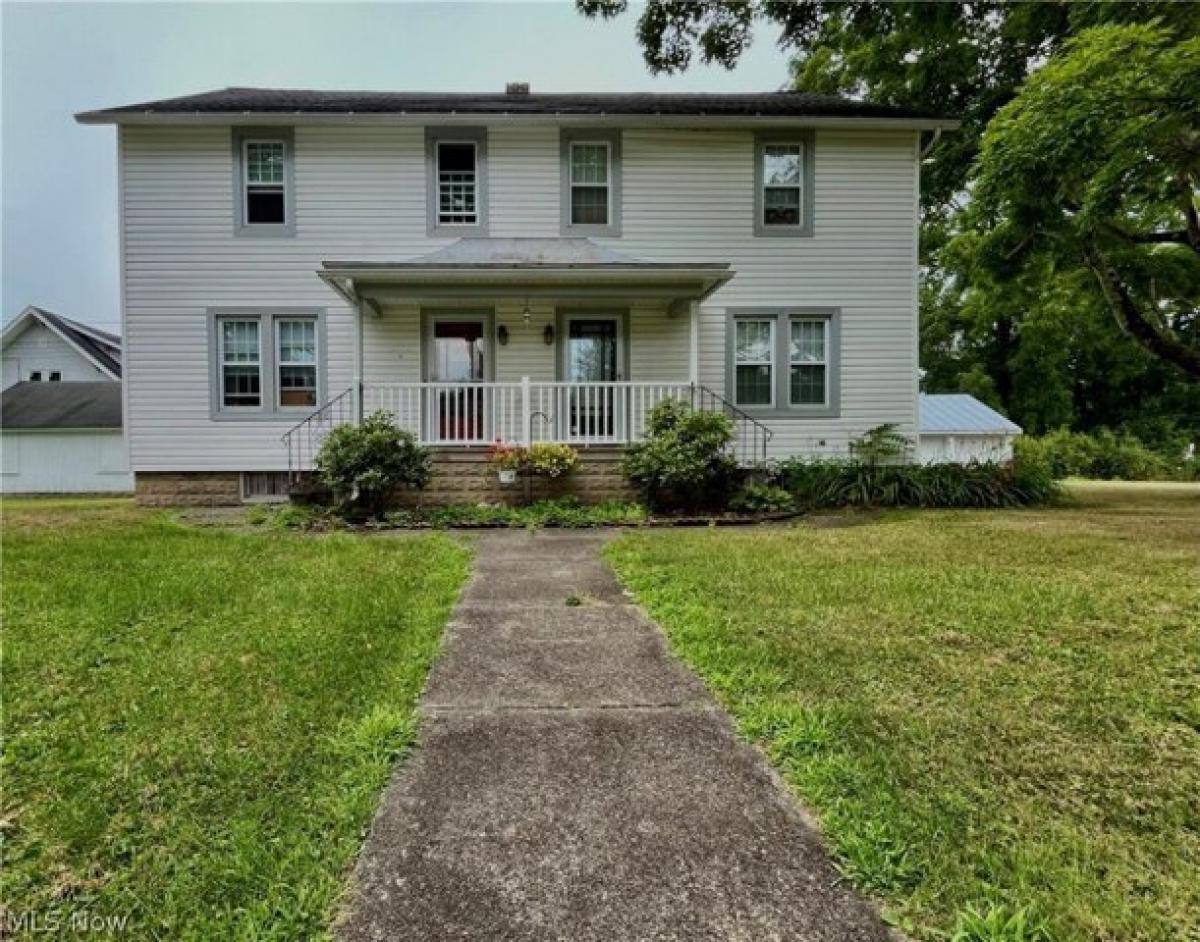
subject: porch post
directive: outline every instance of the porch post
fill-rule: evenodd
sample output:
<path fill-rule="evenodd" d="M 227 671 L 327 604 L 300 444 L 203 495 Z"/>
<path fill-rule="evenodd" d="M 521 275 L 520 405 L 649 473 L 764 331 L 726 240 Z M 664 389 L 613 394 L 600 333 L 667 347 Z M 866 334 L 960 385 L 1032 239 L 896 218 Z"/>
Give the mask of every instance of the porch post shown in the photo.
<path fill-rule="evenodd" d="M 532 416 L 530 378 L 522 375 L 521 382 L 521 430 L 520 435 L 522 443 L 527 446 L 532 443 L 531 428 Z"/>
<path fill-rule="evenodd" d="M 689 383 L 694 386 L 699 383 L 699 342 L 700 308 L 699 301 L 692 301 L 689 305 Z"/>
<path fill-rule="evenodd" d="M 363 310 L 365 303 L 360 297 L 355 305 L 353 359 L 353 402 L 354 420 L 356 424 L 360 424 L 364 416 L 363 364 L 364 360 L 363 341 Z"/>

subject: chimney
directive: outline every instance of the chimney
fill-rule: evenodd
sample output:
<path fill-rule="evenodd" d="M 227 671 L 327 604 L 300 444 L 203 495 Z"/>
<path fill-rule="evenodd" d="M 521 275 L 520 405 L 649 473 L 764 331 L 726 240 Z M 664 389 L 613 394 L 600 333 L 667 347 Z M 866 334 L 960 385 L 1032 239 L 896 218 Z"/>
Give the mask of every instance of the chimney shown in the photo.
<path fill-rule="evenodd" d="M 530 86 L 528 82 L 510 82 L 506 84 L 505 94 L 510 96 L 523 95 L 528 95 L 530 92 Z"/>

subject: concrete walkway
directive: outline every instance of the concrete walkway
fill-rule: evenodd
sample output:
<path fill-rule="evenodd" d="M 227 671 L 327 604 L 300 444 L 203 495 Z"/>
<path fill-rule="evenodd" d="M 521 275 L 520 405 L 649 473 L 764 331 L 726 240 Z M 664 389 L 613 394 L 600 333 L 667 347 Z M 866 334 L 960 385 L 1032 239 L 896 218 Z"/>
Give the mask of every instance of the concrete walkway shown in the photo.
<path fill-rule="evenodd" d="M 877 917 L 840 882 L 814 833 L 756 751 L 736 741 L 730 722 L 697 678 L 668 654 L 659 629 L 628 601 L 600 553 L 605 536 L 596 533 L 495 531 L 480 537 L 474 576 L 466 588 L 422 702 L 421 746 L 389 786 L 356 871 L 356 886 L 337 934 L 345 940 L 702 940 L 881 940 L 889 937 Z M 567 606 L 572 594 L 585 604 Z"/>

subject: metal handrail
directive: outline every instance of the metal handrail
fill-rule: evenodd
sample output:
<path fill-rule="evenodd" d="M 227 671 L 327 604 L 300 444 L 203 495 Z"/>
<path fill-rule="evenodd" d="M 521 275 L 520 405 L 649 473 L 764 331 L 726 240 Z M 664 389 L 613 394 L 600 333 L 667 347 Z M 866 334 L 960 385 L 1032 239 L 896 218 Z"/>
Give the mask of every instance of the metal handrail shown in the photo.
<path fill-rule="evenodd" d="M 282 435 L 281 440 L 287 452 L 289 482 L 294 484 L 305 469 L 306 460 L 310 466 L 323 438 L 322 430 L 327 431 L 338 425 L 354 420 L 353 399 L 354 387 L 350 387 L 325 403 Z"/>
<path fill-rule="evenodd" d="M 708 387 L 698 384 L 694 389 L 699 395 L 699 408 L 708 411 L 722 411 L 735 422 L 734 454 L 739 464 L 746 466 L 764 465 L 767 461 L 768 447 L 774 433 L 767 426 Z M 692 406 L 697 408 L 697 403 L 693 400 Z"/>

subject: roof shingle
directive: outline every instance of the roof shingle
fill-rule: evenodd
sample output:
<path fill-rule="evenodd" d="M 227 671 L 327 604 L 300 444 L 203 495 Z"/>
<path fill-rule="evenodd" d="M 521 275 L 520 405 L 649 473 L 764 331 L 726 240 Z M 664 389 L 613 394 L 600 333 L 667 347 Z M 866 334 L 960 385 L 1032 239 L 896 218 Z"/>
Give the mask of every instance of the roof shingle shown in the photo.
<path fill-rule="evenodd" d="M 0 425 L 5 430 L 28 429 L 71 429 L 122 428 L 121 384 L 113 382 L 27 382 L 18 383 L 4 390 L 0 397 Z"/>

